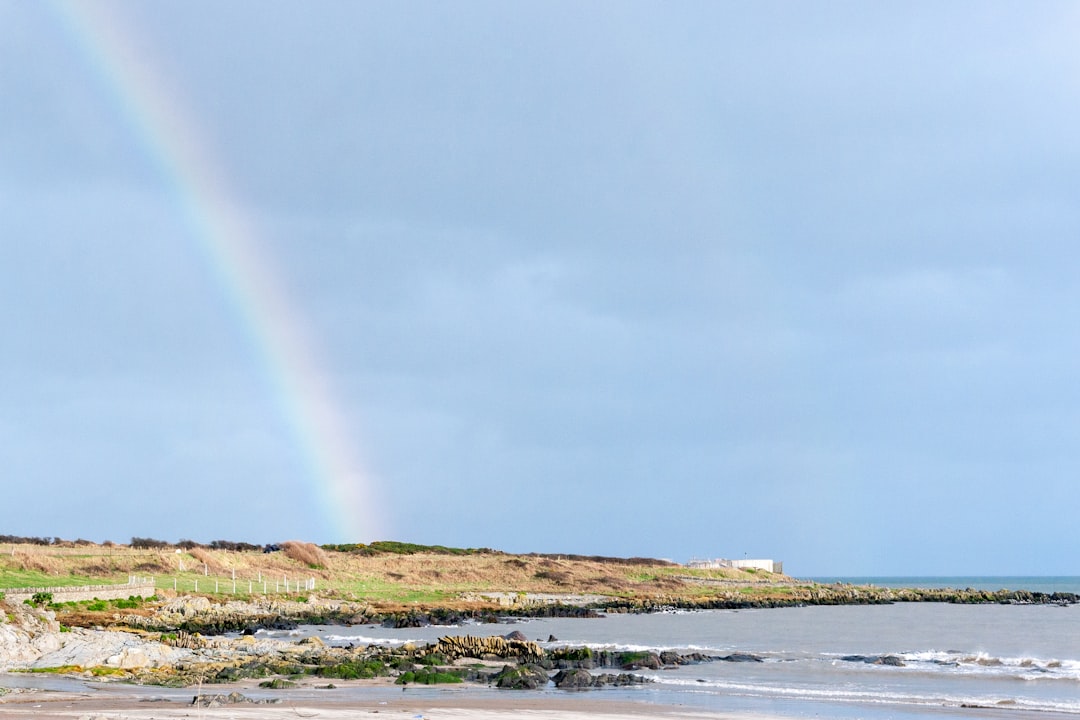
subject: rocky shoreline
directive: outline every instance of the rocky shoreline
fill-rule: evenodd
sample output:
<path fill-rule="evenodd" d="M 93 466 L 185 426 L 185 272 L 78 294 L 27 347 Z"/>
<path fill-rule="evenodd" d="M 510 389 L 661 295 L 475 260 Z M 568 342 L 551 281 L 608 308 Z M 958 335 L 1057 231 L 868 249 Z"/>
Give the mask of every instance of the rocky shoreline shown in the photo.
<path fill-rule="evenodd" d="M 465 621 L 495 621 L 509 617 L 594 617 L 599 612 L 653 612 L 673 609 L 690 610 L 910 602 L 1072 604 L 1080 600 L 1075 594 L 1011 591 L 892 589 L 875 587 L 794 585 L 767 597 L 727 596 L 690 600 L 683 598 L 618 599 L 579 605 L 546 602 L 512 608 L 478 605 L 471 609 L 417 608 L 386 610 L 355 602 L 310 598 L 305 602 L 275 600 L 215 603 L 204 597 L 184 596 L 160 602 L 144 613 L 114 613 L 108 626 L 62 628 L 54 612 L 8 602 L 1 604 L 7 622 L 0 623 L 0 670 L 61 672 L 100 679 L 177 687 L 263 679 L 272 687 L 287 686 L 291 678 L 318 677 L 326 680 L 389 677 L 404 685 L 461 682 L 483 683 L 502 688 L 536 688 L 554 682 L 558 688 L 579 689 L 644 683 L 644 679 L 633 671 L 704 662 L 752 662 L 760 658 L 741 653 L 718 657 L 667 650 L 656 653 L 622 653 L 583 647 L 542 647 L 516 632 L 504 637 L 447 636 L 434 643 L 417 646 L 329 647 L 314 636 L 297 642 L 256 637 L 258 629 L 292 629 L 302 624 L 381 625 L 387 627 L 460 624 Z M 225 637 L 223 633 L 241 633 L 240 637 Z"/>
<path fill-rule="evenodd" d="M 703 598 L 691 598 L 663 595 L 647 598 L 585 599 L 568 596 L 567 602 L 552 602 L 546 595 L 543 602 L 530 603 L 527 594 L 514 606 L 497 606 L 480 602 L 469 608 L 411 608 L 407 610 L 389 610 L 355 602 L 313 598 L 303 602 L 275 600 L 252 602 L 213 603 L 205 597 L 186 596 L 167 602 L 150 615 L 129 614 L 115 616 L 114 625 L 158 632 L 182 632 L 215 635 L 233 632 L 252 633 L 258 630 L 290 630 L 302 625 L 378 625 L 389 628 L 404 628 L 434 625 L 459 625 L 465 622 L 497 622 L 504 618 L 537 618 L 550 617 L 593 618 L 602 613 L 646 613 L 679 610 L 757 609 L 818 605 L 860 605 L 905 602 L 935 602 L 969 604 L 1047 604 L 1068 605 L 1080 603 L 1080 595 L 1060 592 L 1046 593 L 1021 590 L 933 589 L 835 585 L 822 586 L 784 585 L 781 592 L 759 596 L 742 595 L 738 592 Z"/>

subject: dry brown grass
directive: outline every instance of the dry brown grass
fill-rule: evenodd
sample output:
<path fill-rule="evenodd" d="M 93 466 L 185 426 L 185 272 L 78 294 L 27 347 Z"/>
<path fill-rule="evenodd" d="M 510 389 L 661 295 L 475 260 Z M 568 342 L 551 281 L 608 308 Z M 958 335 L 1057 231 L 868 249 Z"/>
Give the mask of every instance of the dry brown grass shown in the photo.
<path fill-rule="evenodd" d="M 174 576 L 189 584 L 205 573 L 227 580 L 245 581 L 312 576 L 319 579 L 319 592 L 376 603 L 434 601 L 449 607 L 462 594 L 501 592 L 598 594 L 643 598 L 708 595 L 722 591 L 719 586 L 685 581 L 681 576 L 733 583 L 762 583 L 763 578 L 737 570 L 694 570 L 663 564 L 612 562 L 594 558 L 504 554 L 495 552 L 460 555 L 427 553 L 366 555 L 324 550 L 309 543 L 295 541 L 283 544 L 281 552 L 244 552 L 195 548 L 177 555 L 176 549 L 140 550 L 122 546 L 81 548 L 58 548 L 17 546 L 12 556 L 9 546 L 0 549 L 0 574 L 8 569 L 36 571 L 53 576 L 64 575 L 92 578 L 105 582 L 124 582 L 129 575 L 155 575 L 161 588 L 171 588 Z"/>
<path fill-rule="evenodd" d="M 190 556 L 200 563 L 204 565 L 207 571 L 216 574 L 223 574 L 226 569 L 223 563 L 221 563 L 215 555 L 216 551 L 212 551 L 201 547 L 194 547 L 189 552 Z"/>
<path fill-rule="evenodd" d="M 282 544 L 282 550 L 286 556 L 311 568 L 325 568 L 329 567 L 330 563 L 328 556 L 321 548 L 313 544 L 299 541 L 288 541 Z"/>

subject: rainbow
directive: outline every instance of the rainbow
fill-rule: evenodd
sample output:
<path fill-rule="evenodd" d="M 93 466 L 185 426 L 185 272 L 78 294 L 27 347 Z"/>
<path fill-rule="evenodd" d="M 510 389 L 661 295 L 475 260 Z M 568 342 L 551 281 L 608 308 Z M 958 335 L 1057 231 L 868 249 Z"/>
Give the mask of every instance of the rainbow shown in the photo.
<path fill-rule="evenodd" d="M 344 418 L 300 311 L 292 302 L 266 249 L 260 245 L 258 224 L 238 200 L 225 168 L 216 160 L 176 90 L 157 71 L 150 55 L 133 40 L 138 37 L 111 3 L 58 2 L 53 3 L 54 13 L 111 96 L 112 101 L 144 151 L 171 187 L 178 210 L 182 212 L 201 253 L 259 357 L 267 383 L 307 465 L 310 483 L 326 516 L 328 539 L 358 543 L 383 537 L 374 489 Z"/>

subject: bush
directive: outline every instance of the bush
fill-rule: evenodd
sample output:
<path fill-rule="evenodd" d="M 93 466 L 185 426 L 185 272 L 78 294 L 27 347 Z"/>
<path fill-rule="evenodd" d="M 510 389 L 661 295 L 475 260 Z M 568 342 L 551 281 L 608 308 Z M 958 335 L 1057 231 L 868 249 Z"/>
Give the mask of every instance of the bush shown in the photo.
<path fill-rule="evenodd" d="M 40 607 L 51 604 L 53 599 L 52 593 L 46 592 L 38 592 L 33 594 L 30 600 L 30 604 Z"/>
<path fill-rule="evenodd" d="M 232 551 L 235 552 L 245 552 L 258 551 L 262 550 L 262 546 L 244 542 L 238 542 L 223 540 L 214 540 L 208 545 L 211 549 Z"/>
<path fill-rule="evenodd" d="M 130 544 L 132 548 L 139 549 L 162 549 L 170 546 L 169 542 L 150 538 L 133 537 Z"/>
<path fill-rule="evenodd" d="M 398 554 L 409 555 L 422 553 L 427 554 L 460 555 L 493 554 L 497 552 L 488 548 L 455 548 L 438 545 L 425 545 L 392 541 L 375 541 L 367 545 L 360 543 L 334 544 L 325 544 L 320 547 L 325 550 L 371 556 L 381 554 Z"/>
<path fill-rule="evenodd" d="M 49 538 L 35 537 L 23 537 L 11 535 L 0 535 L 0 542 L 4 543 L 19 544 L 48 545 L 52 542 Z"/>

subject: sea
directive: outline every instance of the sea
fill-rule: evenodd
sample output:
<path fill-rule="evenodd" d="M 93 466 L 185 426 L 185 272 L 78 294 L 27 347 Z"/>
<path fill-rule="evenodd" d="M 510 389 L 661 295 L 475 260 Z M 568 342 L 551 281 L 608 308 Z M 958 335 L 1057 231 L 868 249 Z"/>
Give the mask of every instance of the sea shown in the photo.
<path fill-rule="evenodd" d="M 294 637 L 317 635 L 330 645 L 434 642 L 444 634 L 503 635 L 518 630 L 544 647 L 577 646 L 626 650 L 677 650 L 720 656 L 749 653 L 761 662 L 716 661 L 654 671 L 637 671 L 652 681 L 644 686 L 589 691 L 589 699 L 609 698 L 701 710 L 798 718 L 865 718 L 1080 717 L 1080 605 L 967 605 L 940 603 L 899 603 L 867 606 L 814 606 L 750 610 L 678 611 L 650 614 L 613 614 L 591 619 L 537 619 L 491 624 L 405 629 L 317 626 L 291 631 Z M 815 578 L 814 580 L 901 587 L 943 587 L 1080 593 L 1080 577 L 1047 577 L 853 578 Z M 565 694 L 552 687 L 543 692 Z"/>
<path fill-rule="evenodd" d="M 624 650 L 673 650 L 719 656 L 754 655 L 759 661 L 714 661 L 660 670 L 637 670 L 651 682 L 633 687 L 583 691 L 590 701 L 624 701 L 696 711 L 791 718 L 883 719 L 969 718 L 1080 718 L 1080 604 L 996 604 L 898 603 L 889 605 L 800 607 L 738 610 L 676 611 L 647 614 L 610 614 L 588 619 L 546 618 L 401 629 L 378 626 L 306 626 L 290 631 L 260 631 L 260 635 L 295 640 L 315 636 L 335 646 L 434 642 L 446 635 L 494 636 L 520 631 L 543 647 L 580 646 Z M 844 582 L 905 586 L 978 587 L 1080 592 L 1080 578 L 836 578 Z M 415 698 L 528 692 L 564 697 L 568 694 L 551 686 L 540 691 L 513 691 L 461 686 L 408 687 Z M 398 688 L 342 687 L 330 694 L 315 689 L 290 691 L 348 703 L 375 702 Z"/>

